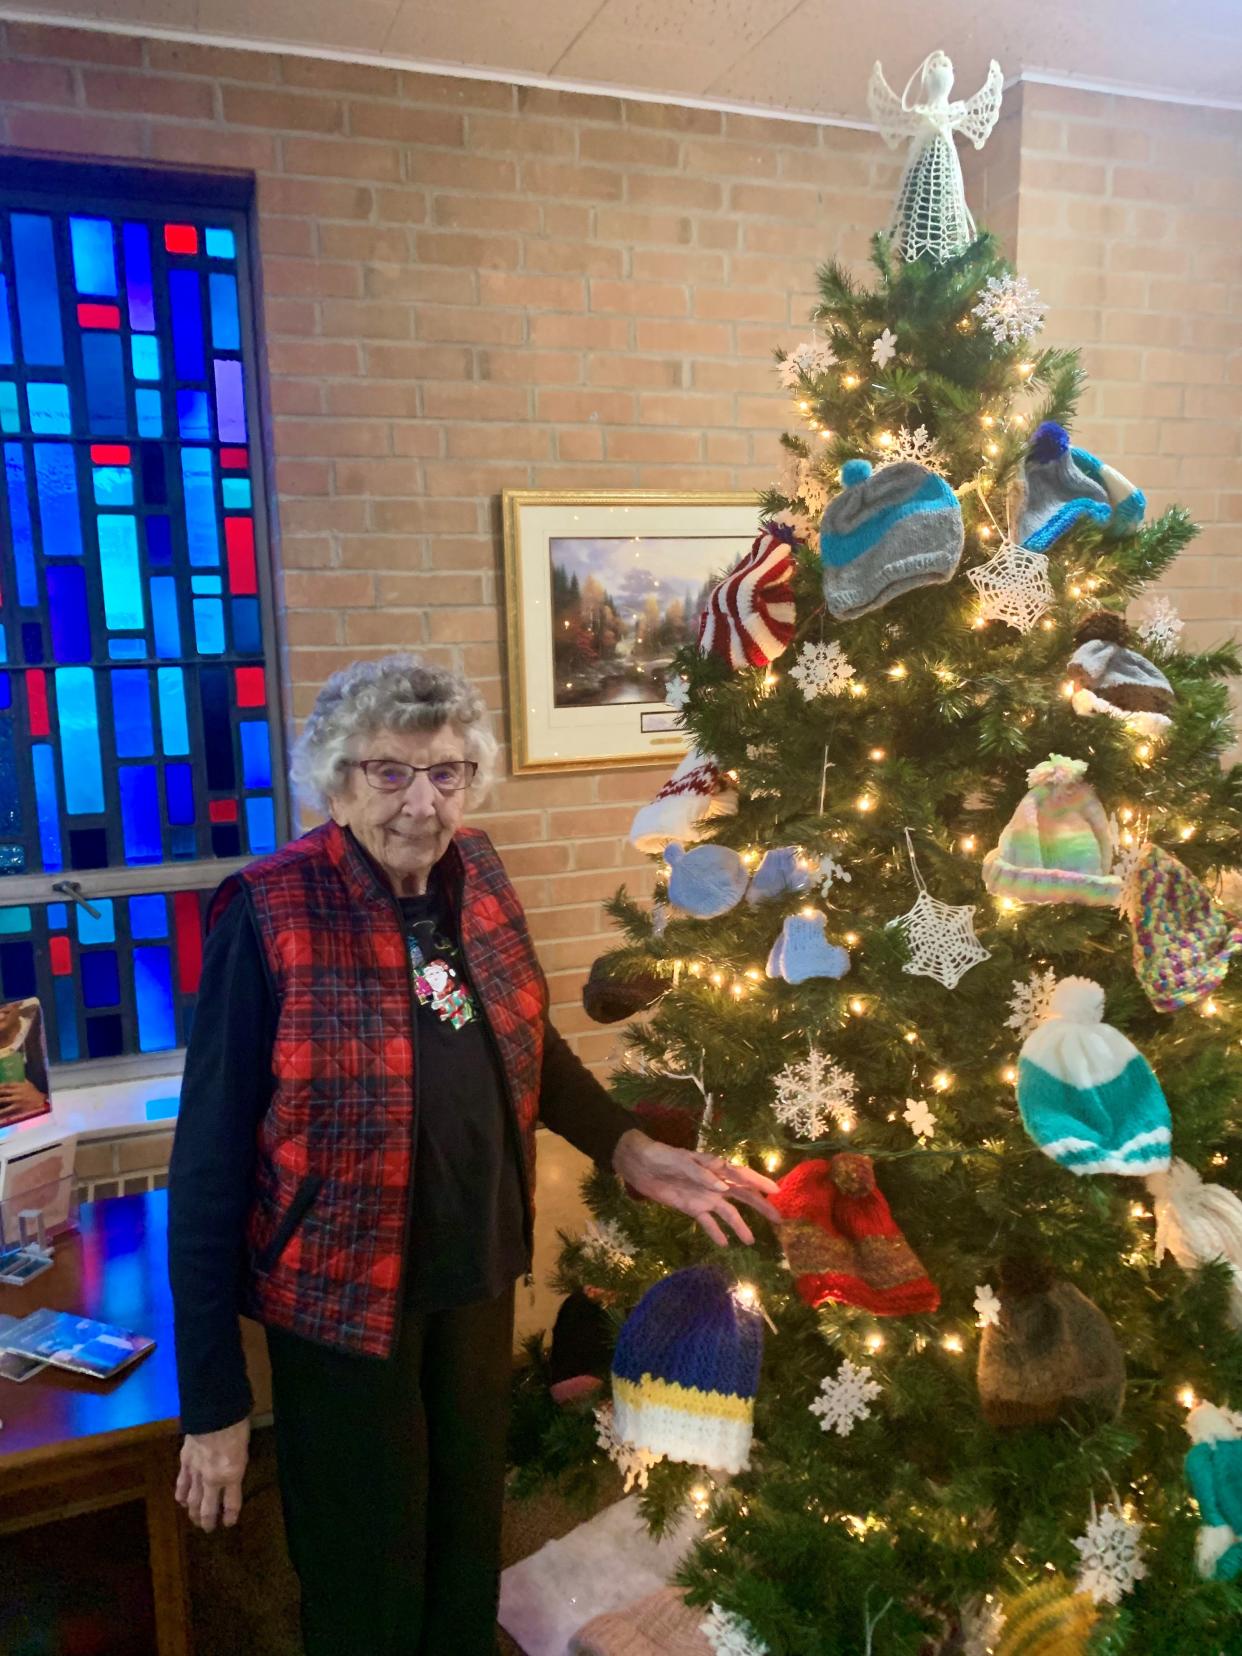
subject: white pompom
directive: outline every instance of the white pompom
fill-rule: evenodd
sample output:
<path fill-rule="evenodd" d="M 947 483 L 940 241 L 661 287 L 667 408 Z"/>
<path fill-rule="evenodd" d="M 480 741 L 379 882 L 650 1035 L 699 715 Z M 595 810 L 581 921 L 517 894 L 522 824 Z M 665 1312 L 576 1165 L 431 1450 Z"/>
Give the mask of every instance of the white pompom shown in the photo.
<path fill-rule="evenodd" d="M 1070 975 L 1059 982 L 1050 997 L 1048 1016 L 1072 1022 L 1088 1024 L 1102 1022 L 1106 995 L 1101 986 L 1092 979 Z"/>
<path fill-rule="evenodd" d="M 1239 1539 L 1234 1531 L 1227 1525 L 1215 1526 L 1204 1526 L 1198 1533 L 1196 1544 L 1196 1565 L 1198 1572 L 1203 1579 L 1210 1580 L 1214 1578 L 1217 1564 Z"/>
<path fill-rule="evenodd" d="M 1242 1327 L 1242 1199 L 1220 1184 L 1204 1184 L 1196 1170 L 1183 1160 L 1175 1160 L 1167 1172 L 1150 1175 L 1146 1183 L 1154 1199 L 1156 1223 L 1155 1247 L 1157 1264 L 1167 1251 L 1187 1271 L 1212 1261 L 1223 1260 L 1232 1270 L 1229 1319 L 1233 1327 Z"/>
<path fill-rule="evenodd" d="M 1194 1443 L 1213 1442 L 1236 1439 L 1239 1435 L 1236 1425 L 1231 1416 L 1218 1407 L 1205 1401 L 1200 1401 L 1189 1413 L 1184 1424 L 1187 1432 Z"/>

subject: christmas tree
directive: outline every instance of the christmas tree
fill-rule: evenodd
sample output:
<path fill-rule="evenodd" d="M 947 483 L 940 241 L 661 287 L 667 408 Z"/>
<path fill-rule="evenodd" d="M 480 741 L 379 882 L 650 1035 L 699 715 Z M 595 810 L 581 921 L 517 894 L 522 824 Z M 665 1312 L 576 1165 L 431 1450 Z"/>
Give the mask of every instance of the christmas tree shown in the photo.
<path fill-rule="evenodd" d="M 1242 1549 L 1229 1521 L 1242 1502 L 1242 1340 L 1242 1207 L 1224 1189 L 1242 1162 L 1242 998 L 1228 964 L 1242 934 L 1209 891 L 1242 862 L 1242 768 L 1221 762 L 1233 739 L 1227 684 L 1237 651 L 1180 649 L 1177 616 L 1149 595 L 1130 641 L 1122 617 L 1196 533 L 1179 507 L 1143 524 L 1141 495 L 1104 462 L 1066 442 L 1083 384 L 1076 352 L 1036 348 L 1042 307 L 984 233 L 942 258 L 903 258 L 878 236 L 869 284 L 825 266 L 811 341 L 777 363 L 794 405 L 782 483 L 766 495 L 753 559 L 676 664 L 687 737 L 719 769 L 715 812 L 686 822 L 653 909 L 620 893 L 610 908 L 625 937 L 604 964 L 615 980 L 664 989 L 649 1016 L 630 1025 L 614 1091 L 651 1135 L 745 1161 L 780 1179 L 787 1223 L 722 1256 L 690 1222 L 597 1173 L 586 1188 L 594 1226 L 565 1247 L 562 1287 L 587 1289 L 617 1325 L 669 1273 L 715 1259 L 769 1320 L 748 1468 L 733 1475 L 614 1444 L 657 1531 L 691 1507 L 705 1526 L 679 1577 L 704 1612 L 713 1649 L 804 1656 L 1039 1650 L 1207 1656 L 1242 1651 Z M 530 1377 L 517 1414 L 522 1477 L 579 1475 L 611 1440 L 607 1408 L 539 1402 Z"/>

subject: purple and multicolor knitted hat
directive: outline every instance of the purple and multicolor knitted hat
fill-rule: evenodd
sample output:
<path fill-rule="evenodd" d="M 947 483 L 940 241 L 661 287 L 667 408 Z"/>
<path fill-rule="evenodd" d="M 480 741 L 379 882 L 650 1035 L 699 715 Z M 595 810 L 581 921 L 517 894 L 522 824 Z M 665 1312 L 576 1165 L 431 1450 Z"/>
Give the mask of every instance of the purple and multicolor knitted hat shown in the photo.
<path fill-rule="evenodd" d="M 1127 884 L 1124 904 L 1133 928 L 1133 964 L 1137 976 L 1156 1011 L 1172 1012 L 1200 1001 L 1221 985 L 1228 971 L 1231 958 L 1242 946 L 1242 922 L 1222 907 L 1190 870 L 1171 854 L 1153 844 L 1146 847 Z"/>
<path fill-rule="evenodd" d="M 1074 902 L 1091 906 L 1115 906 L 1122 892 L 1122 880 L 1111 872 L 1114 851 L 1106 815 L 1093 787 L 1083 779 L 1086 762 L 1053 755 L 1028 773 L 1029 791 L 1002 832 L 997 846 L 985 856 L 982 872 L 988 892 L 1028 903 Z"/>

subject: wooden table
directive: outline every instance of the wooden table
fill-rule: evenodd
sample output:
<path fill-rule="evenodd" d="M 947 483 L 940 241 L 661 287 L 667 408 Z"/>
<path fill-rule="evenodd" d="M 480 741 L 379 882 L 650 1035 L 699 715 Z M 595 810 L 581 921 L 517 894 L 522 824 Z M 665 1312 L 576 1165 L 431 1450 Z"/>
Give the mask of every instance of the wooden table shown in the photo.
<path fill-rule="evenodd" d="M 0 1312 L 21 1317 L 44 1306 L 98 1318 L 153 1337 L 157 1347 L 131 1369 L 107 1384 L 47 1367 L 23 1384 L 0 1382 L 0 1534 L 132 1501 L 145 1503 L 158 1656 L 189 1656 L 192 1650 L 185 1555 L 185 1517 L 173 1498 L 180 1441 L 171 1298 L 166 1263 L 167 1193 L 159 1191 L 89 1203 L 81 1208 L 80 1233 L 56 1239 L 54 1266 L 24 1287 L 0 1285 Z M 243 1322 L 247 1356 L 260 1413 L 270 1407 L 270 1385 L 261 1330 Z"/>

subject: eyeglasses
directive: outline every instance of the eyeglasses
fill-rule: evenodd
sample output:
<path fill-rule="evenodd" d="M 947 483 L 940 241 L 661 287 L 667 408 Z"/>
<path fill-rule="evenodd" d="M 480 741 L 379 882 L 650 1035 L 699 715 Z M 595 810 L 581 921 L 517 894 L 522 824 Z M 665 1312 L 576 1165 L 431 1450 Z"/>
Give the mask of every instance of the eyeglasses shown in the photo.
<path fill-rule="evenodd" d="M 349 762 L 361 770 L 367 782 L 376 790 L 386 793 L 399 793 L 408 790 L 417 774 L 426 774 L 434 789 L 442 795 L 466 789 L 473 781 L 478 769 L 478 762 L 467 760 L 447 760 L 428 766 L 417 766 L 381 759 Z"/>

